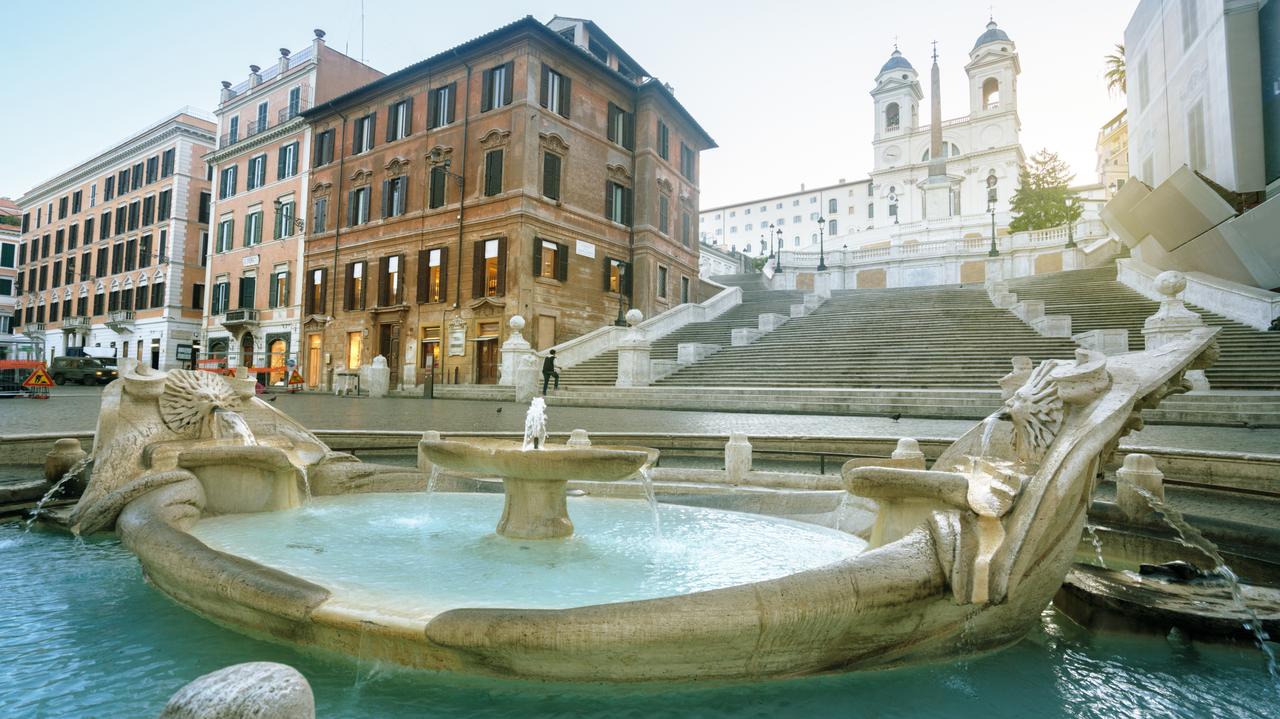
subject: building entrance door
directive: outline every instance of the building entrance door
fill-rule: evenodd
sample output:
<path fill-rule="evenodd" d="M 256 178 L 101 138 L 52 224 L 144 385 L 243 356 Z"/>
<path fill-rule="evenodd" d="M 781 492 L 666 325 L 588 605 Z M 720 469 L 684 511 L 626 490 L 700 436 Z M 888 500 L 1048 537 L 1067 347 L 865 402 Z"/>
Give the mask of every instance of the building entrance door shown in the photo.
<path fill-rule="evenodd" d="M 386 359 L 390 373 L 389 385 L 393 388 L 399 385 L 400 367 L 402 360 L 400 356 L 400 325 L 396 323 L 385 323 L 380 325 L 379 338 L 379 353 Z"/>
<path fill-rule="evenodd" d="M 314 388 L 320 384 L 321 368 L 321 335 L 317 333 L 313 333 L 308 336 L 308 352 L 306 370 L 307 375 L 306 380 L 308 386 Z"/>
<path fill-rule="evenodd" d="M 476 384 L 496 384 L 498 380 L 499 346 L 497 338 L 484 338 L 476 340 Z"/>

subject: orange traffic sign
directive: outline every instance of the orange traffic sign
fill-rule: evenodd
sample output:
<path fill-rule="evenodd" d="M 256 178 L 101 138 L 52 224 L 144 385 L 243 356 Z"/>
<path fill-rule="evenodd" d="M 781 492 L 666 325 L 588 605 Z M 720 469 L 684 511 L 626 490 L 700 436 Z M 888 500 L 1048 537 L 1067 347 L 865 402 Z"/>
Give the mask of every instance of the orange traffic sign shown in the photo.
<path fill-rule="evenodd" d="M 298 370 L 294 369 L 291 373 L 289 377 L 288 384 L 292 385 L 299 384 L 303 384 L 304 381 Z"/>
<path fill-rule="evenodd" d="M 36 368 L 32 373 L 21 385 L 28 388 L 48 388 L 56 385 L 46 370 L 43 365 Z"/>

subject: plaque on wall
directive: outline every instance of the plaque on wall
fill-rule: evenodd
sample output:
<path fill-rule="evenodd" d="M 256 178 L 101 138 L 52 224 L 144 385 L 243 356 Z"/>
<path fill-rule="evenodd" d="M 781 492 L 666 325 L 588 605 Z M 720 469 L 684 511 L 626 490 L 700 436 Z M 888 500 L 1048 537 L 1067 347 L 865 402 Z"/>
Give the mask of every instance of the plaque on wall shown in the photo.
<path fill-rule="evenodd" d="M 575 251 L 577 255 L 592 258 L 596 257 L 595 250 L 596 248 L 594 244 L 583 240 L 577 240 L 575 246 Z"/>
<path fill-rule="evenodd" d="M 461 317 L 456 317 L 449 323 L 449 335 L 448 352 L 449 356 L 464 356 L 466 347 L 466 323 Z"/>

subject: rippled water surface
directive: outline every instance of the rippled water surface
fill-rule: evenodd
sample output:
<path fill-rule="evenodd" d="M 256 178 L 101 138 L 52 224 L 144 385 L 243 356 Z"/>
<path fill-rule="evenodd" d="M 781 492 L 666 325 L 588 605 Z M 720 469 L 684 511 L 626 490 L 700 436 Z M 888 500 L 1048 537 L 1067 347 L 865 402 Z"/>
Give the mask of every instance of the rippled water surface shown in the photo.
<path fill-rule="evenodd" d="M 390 668 L 343 657 L 310 654 L 285 646 L 253 640 L 198 618 L 144 583 L 136 559 L 113 539 L 77 540 L 40 530 L 24 535 L 18 523 L 0 525 L 0 717 L 111 718 L 156 716 L 170 695 L 190 679 L 232 663 L 262 660 L 286 662 L 300 669 L 314 686 L 320 719 L 424 717 L 742 717 L 983 717 L 1098 717 L 1280 717 L 1280 706 L 1255 648 L 1181 643 L 1161 638 L 1090 635 L 1049 609 L 1027 639 L 1005 651 L 961 662 L 904 669 L 742 685 L 606 687 L 471 679 Z"/>
<path fill-rule="evenodd" d="M 412 494 L 369 494 L 319 498 L 302 508 L 284 512 L 232 515 L 200 521 L 193 533 L 211 547 L 277 568 L 339 592 L 344 599 L 377 601 L 411 613 L 432 613 L 460 607 L 564 608 L 683 594 L 771 579 L 857 555 L 866 544 L 855 536 L 812 525 L 737 512 L 673 505 L 660 506 L 662 534 L 656 533 L 649 505 L 643 501 L 570 497 L 567 505 L 576 530 L 572 538 L 542 541 L 512 540 L 494 533 L 504 505 L 502 494 L 416 493 Z"/>

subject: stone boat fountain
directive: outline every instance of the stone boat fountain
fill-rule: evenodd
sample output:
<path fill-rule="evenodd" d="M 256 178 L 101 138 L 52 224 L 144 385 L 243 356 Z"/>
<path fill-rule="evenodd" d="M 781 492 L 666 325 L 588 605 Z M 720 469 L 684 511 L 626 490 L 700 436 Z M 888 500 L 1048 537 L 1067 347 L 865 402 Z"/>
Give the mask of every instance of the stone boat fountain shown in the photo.
<path fill-rule="evenodd" d="M 412 571 L 416 560 L 462 564 L 456 578 L 475 574 L 468 563 L 499 555 L 511 580 L 495 601 L 472 601 L 465 591 L 446 605 L 414 605 L 376 587 L 367 590 L 302 575 L 340 551 L 331 544 L 299 544 L 306 563 L 270 565 L 247 556 L 290 522 L 303 537 L 316 535 L 310 522 L 343 515 L 362 497 L 381 501 L 358 521 L 338 525 L 337 544 L 353 544 L 385 524 L 420 518 L 390 514 L 410 500 L 428 484 L 421 472 L 367 465 L 329 450 L 307 431 L 253 396 L 252 383 L 187 372 L 128 371 L 105 392 L 91 485 L 71 517 L 79 532 L 115 527 L 156 587 L 199 613 L 250 633 L 412 666 L 478 674 L 579 681 L 753 679 L 883 667 L 966 655 L 1007 645 L 1025 634 L 1061 585 L 1085 525 L 1086 511 L 1101 467 L 1123 435 L 1141 426 L 1140 411 L 1188 387 L 1182 375 L 1214 361 L 1216 330 L 1201 327 L 1154 350 L 1107 357 L 1081 349 L 1073 362 L 1053 360 L 1011 374 L 1005 406 L 959 439 L 927 471 L 919 460 L 852 461 L 843 471 L 847 489 L 876 505 L 869 545 L 841 543 L 833 529 L 778 527 L 778 520 L 738 514 L 744 537 L 784 530 L 809 535 L 810 543 L 781 547 L 795 561 L 765 579 L 735 577 L 701 590 L 684 584 L 623 598 L 546 606 L 520 573 L 541 558 L 563 570 L 609 526 L 601 521 L 567 538 L 569 510 L 585 527 L 600 509 L 632 501 L 563 496 L 565 479 L 619 480 L 632 475 L 648 454 L 626 449 L 537 449 L 451 441 L 425 443 L 437 467 L 503 477 L 506 487 L 504 528 L 499 535 L 464 537 L 456 553 L 432 550 L 432 532 L 448 532 L 458 500 L 429 505 L 438 529 L 410 537 L 395 563 Z M 259 530 L 249 543 L 212 545 L 218 527 L 237 532 L 243 518 Z M 647 536 L 619 538 L 633 548 L 660 544 Z M 605 580 L 589 573 L 575 580 L 588 586 Z M 316 515 L 301 508 L 310 487 Z M 433 575 L 422 580 L 438 589 L 449 582 Z M 388 548 L 375 540 L 364 560 Z M 615 563 L 611 556 L 595 557 L 602 569 Z M 707 547 L 734 542 L 712 535 Z M 481 514 L 497 506 L 479 503 Z"/>

